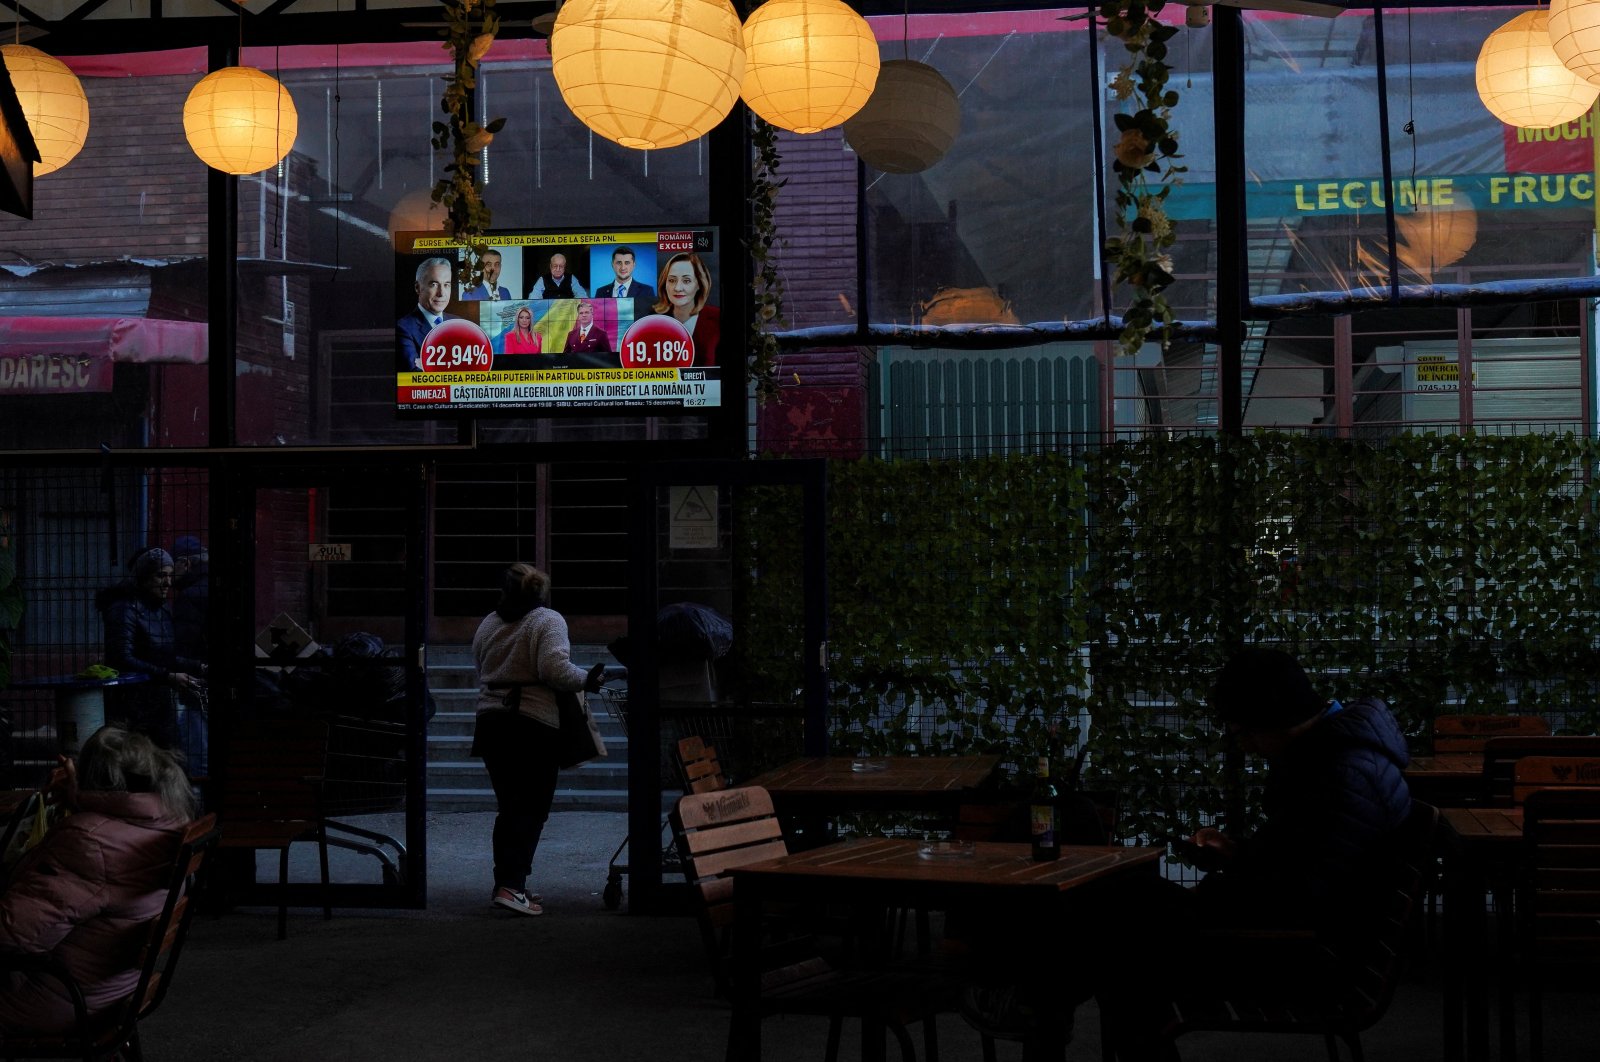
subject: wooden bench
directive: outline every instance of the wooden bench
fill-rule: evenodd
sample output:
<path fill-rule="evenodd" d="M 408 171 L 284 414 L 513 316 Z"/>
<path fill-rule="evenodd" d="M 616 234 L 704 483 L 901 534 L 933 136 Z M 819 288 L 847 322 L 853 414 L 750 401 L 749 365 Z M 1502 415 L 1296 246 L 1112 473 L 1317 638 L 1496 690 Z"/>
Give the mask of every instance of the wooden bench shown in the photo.
<path fill-rule="evenodd" d="M 1549 724 L 1544 718 L 1532 715 L 1453 715 L 1436 717 L 1433 726 L 1433 750 L 1435 754 L 1462 752 L 1479 752 L 1483 750 L 1488 739 L 1494 737 L 1537 736 L 1550 734 Z"/>

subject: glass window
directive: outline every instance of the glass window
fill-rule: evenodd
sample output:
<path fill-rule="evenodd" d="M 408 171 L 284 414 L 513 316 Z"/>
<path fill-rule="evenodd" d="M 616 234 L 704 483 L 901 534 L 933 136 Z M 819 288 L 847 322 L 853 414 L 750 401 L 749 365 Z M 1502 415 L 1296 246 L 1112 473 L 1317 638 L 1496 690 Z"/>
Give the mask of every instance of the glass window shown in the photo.
<path fill-rule="evenodd" d="M 392 231 L 441 227 L 443 212 L 431 203 L 430 190 L 450 160 L 449 152 L 433 150 L 429 137 L 447 72 L 435 42 L 414 45 L 286 48 L 245 57 L 271 71 L 276 63 L 296 102 L 301 121 L 295 151 L 277 171 L 240 182 L 241 279 L 260 276 L 260 303 L 240 306 L 239 442 L 244 445 L 436 443 L 456 441 L 458 422 L 401 420 L 395 415 L 394 332 L 397 297 Z M 698 224 L 708 222 L 707 147 L 702 141 L 663 151 L 635 152 L 590 134 L 566 108 L 553 81 L 543 41 L 498 41 L 479 74 L 478 101 L 484 118 L 507 118 L 483 162 L 484 192 L 496 229 Z M 491 442 L 549 438 L 646 438 L 654 429 L 648 419 L 593 417 L 545 422 L 537 417 L 483 420 L 479 438 Z M 704 435 L 705 418 L 690 418 Z"/>
<path fill-rule="evenodd" d="M 66 166 L 36 179 L 33 220 L 0 216 L 0 448 L 28 449 L 204 445 L 206 441 L 206 169 L 187 148 L 182 132 L 182 109 L 187 93 L 204 69 L 204 50 L 126 55 L 117 58 L 69 57 L 89 102 L 90 124 L 84 147 Z"/>

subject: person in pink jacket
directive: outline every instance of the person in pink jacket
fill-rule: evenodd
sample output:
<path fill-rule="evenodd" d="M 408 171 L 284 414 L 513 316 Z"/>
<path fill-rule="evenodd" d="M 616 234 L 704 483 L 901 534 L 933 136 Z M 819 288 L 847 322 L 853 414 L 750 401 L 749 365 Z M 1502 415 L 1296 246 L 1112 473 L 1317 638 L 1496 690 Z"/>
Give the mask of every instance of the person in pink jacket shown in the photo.
<path fill-rule="evenodd" d="M 0 899 L 0 953 L 52 954 L 64 964 L 84 991 L 91 1017 L 110 1010 L 135 987 L 138 977 L 137 962 L 151 920 L 160 913 L 183 828 L 195 810 L 189 784 L 176 759 L 145 736 L 114 725 L 101 728 L 84 743 L 78 762 L 65 761 L 65 800 L 71 810 L 17 866 Z M 0 974 L 0 1031 L 48 1035 L 70 1030 L 75 1017 L 69 995 L 58 979 L 34 973 Z"/>

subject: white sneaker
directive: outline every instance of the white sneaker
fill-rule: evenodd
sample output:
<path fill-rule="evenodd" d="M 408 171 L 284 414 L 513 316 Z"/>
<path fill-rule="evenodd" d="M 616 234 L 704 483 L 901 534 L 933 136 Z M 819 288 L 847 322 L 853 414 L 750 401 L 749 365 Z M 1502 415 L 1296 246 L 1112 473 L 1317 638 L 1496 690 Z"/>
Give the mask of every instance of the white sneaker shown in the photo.
<path fill-rule="evenodd" d="M 492 896 L 492 904 L 525 915 L 538 916 L 544 913 L 538 901 L 541 897 L 531 896 L 525 892 L 504 887 L 496 887 Z"/>

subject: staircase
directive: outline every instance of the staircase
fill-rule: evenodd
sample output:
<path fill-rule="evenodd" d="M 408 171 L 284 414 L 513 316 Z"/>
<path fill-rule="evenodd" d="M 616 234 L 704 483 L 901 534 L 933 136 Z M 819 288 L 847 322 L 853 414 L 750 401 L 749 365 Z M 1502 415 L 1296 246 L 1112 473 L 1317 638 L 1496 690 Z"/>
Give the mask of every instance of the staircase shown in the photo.
<path fill-rule="evenodd" d="M 428 682 L 438 710 L 428 726 L 427 794 L 429 811 L 492 811 L 497 806 L 483 762 L 469 756 L 475 719 L 476 683 L 471 651 L 469 646 L 431 646 L 428 651 Z M 552 810 L 627 811 L 627 736 L 621 721 L 612 714 L 606 696 L 591 695 L 587 702 L 605 740 L 608 757 L 561 773 Z M 572 659 L 584 666 L 597 661 L 613 662 L 604 645 L 573 645 Z"/>

